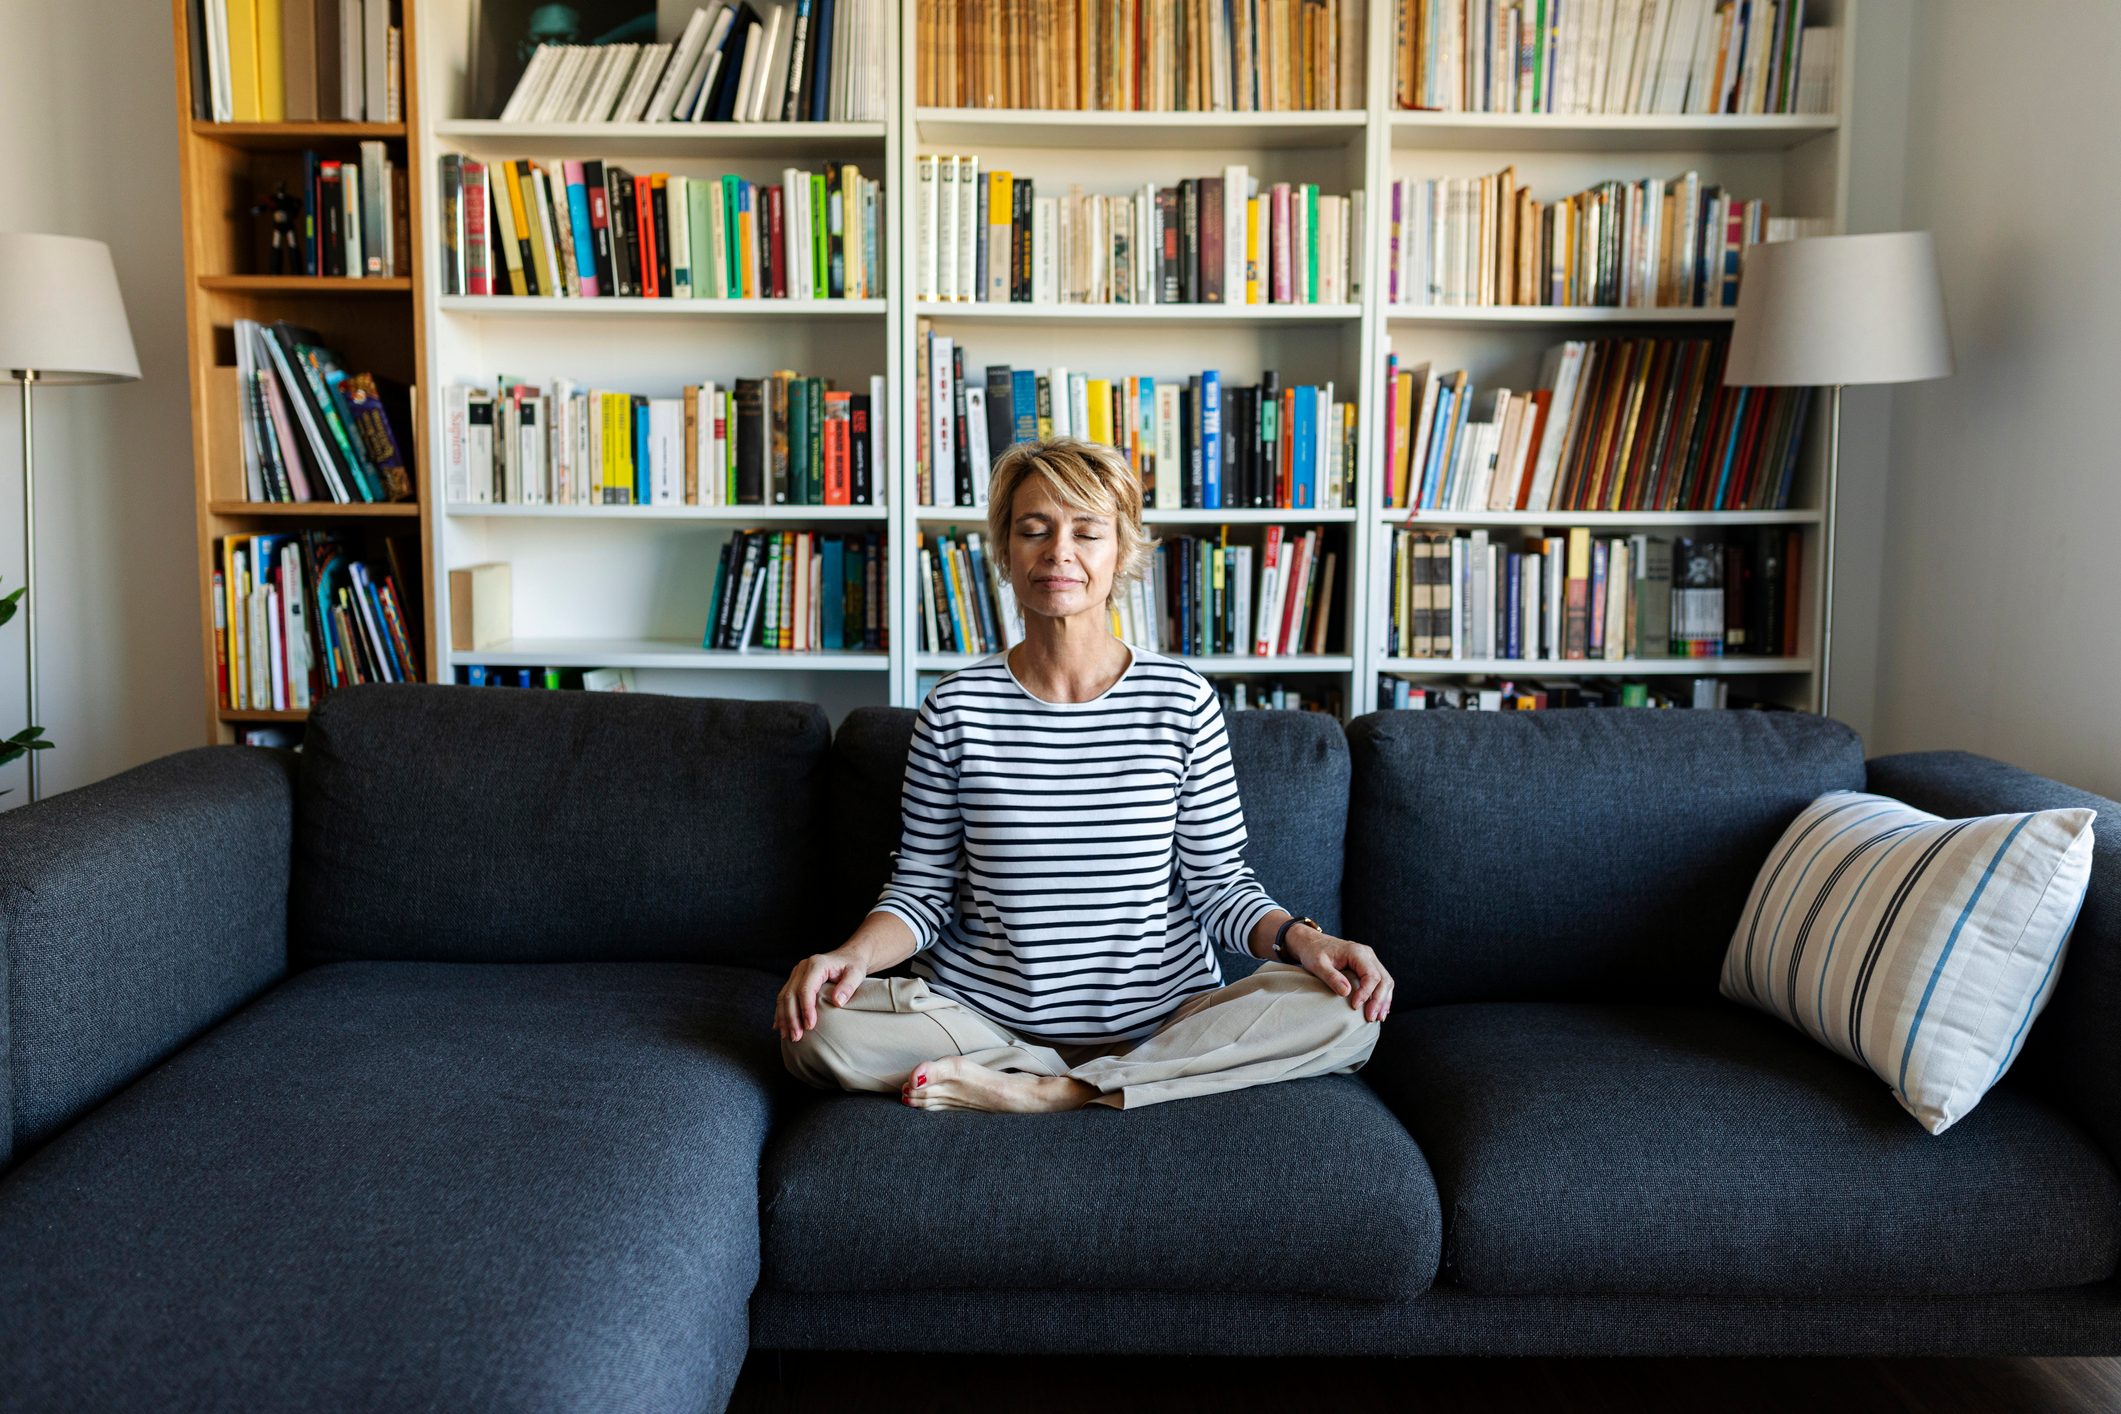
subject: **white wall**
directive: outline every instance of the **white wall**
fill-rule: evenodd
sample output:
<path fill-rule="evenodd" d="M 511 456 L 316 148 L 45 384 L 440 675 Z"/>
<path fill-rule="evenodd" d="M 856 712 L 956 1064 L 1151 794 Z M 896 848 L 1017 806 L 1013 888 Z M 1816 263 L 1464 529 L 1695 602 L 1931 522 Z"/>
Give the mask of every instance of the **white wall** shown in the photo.
<path fill-rule="evenodd" d="M 42 755 L 46 793 L 77 786 L 205 739 L 184 333 L 171 13 L 156 0 L 0 0 L 0 229 L 86 236 L 110 243 L 143 371 L 138 384 L 40 390 L 36 403 L 42 724 L 58 747 Z M 9 591 L 22 583 L 19 388 L 0 384 L 0 575 Z M 22 619 L 0 631 L 0 737 L 26 725 Z M 0 768 L 0 808 L 24 803 L 24 767 Z"/>
<path fill-rule="evenodd" d="M 2102 0 L 1932 0 L 1917 7 L 1909 69 L 1906 225 L 1935 230 L 1958 369 L 1952 379 L 1893 390 L 1873 751 L 1957 747 L 1988 754 L 2108 795 L 2121 792 L 2121 582 L 2114 527 L 2121 524 L 2121 462 L 2113 434 L 2121 329 L 2121 268 L 2113 248 L 2121 212 L 2110 123 L 2121 47 L 2121 6 Z"/>

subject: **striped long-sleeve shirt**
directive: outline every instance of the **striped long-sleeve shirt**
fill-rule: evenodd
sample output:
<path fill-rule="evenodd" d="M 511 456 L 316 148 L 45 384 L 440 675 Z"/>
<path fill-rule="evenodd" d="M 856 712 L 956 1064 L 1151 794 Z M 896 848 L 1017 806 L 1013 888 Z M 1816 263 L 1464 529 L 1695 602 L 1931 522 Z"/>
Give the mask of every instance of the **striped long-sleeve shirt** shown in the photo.
<path fill-rule="evenodd" d="M 894 853 L 894 873 L 874 908 L 900 917 L 917 936 L 909 972 L 1021 1035 L 1049 1044 L 1109 1043 L 1151 1035 L 1188 996 L 1225 984 L 1216 949 L 1248 954 L 1250 929 L 1277 906 L 1242 857 L 1246 833 L 1222 706 L 1209 682 L 1180 659 L 1131 645 L 1132 662 L 1116 683 L 1099 697 L 1080 703 L 1048 703 L 1023 688 L 1000 651 L 941 679 L 919 709 L 903 787 L 901 847 Z"/>

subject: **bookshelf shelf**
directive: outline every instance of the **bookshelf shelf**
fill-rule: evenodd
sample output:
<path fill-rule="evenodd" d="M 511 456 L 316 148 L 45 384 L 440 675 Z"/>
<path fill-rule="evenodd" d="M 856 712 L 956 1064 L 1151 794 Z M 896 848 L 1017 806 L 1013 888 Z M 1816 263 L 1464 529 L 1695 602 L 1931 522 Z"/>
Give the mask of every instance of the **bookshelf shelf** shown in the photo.
<path fill-rule="evenodd" d="M 1379 518 L 1390 526 L 1418 529 L 1425 526 L 1504 527 L 1583 526 L 1639 529 L 1692 526 L 1815 525 L 1823 519 L 1818 510 L 1746 510 L 1653 512 L 1568 510 L 1543 512 L 1527 511 L 1467 511 L 1417 510 L 1410 521 L 1406 509 L 1380 511 Z"/>
<path fill-rule="evenodd" d="M 1392 324 L 1415 325 L 1459 325 L 1479 327 L 1680 324 L 1729 324 L 1736 313 L 1733 307 L 1484 306 L 1437 306 L 1387 305 L 1384 317 Z"/>
<path fill-rule="evenodd" d="M 1117 323 L 1199 325 L 1281 324 L 1333 324 L 1360 321 L 1364 309 L 1358 304 L 1060 304 L 1024 302 L 915 301 L 915 316 L 940 320 L 1013 321 L 1053 324 Z"/>
<path fill-rule="evenodd" d="M 838 157 L 866 153 L 882 156 L 889 128 L 883 122 L 711 123 L 647 122 L 615 123 L 511 123 L 482 119 L 456 119 L 435 124 L 435 134 L 446 146 L 473 155 L 505 159 L 514 157 L 565 158 L 692 157 Z"/>
<path fill-rule="evenodd" d="M 1264 656 L 1221 654 L 1217 655 L 1173 655 L 1205 674 L 1248 675 L 1311 673 L 1346 673 L 1354 662 L 1349 655 L 1288 655 Z M 916 666 L 925 671 L 951 671 L 980 661 L 987 655 L 975 653 L 921 653 L 916 656 Z"/>
<path fill-rule="evenodd" d="M 1660 114 L 1568 115 L 1450 112 L 1394 112 L 1389 121 L 1394 149 L 1480 150 L 1556 152 L 1711 152 L 1784 151 L 1836 133 L 1841 125 L 1836 115 L 1666 115 Z"/>
<path fill-rule="evenodd" d="M 299 519 L 322 518 L 390 519 L 417 520 L 422 512 L 417 502 L 346 503 L 319 501 L 285 503 L 217 500 L 208 503 L 208 509 L 213 515 L 232 518 L 245 517 Z"/>
<path fill-rule="evenodd" d="M 349 144 L 363 140 L 404 140 L 409 130 L 403 122 L 370 123 L 366 122 L 317 121 L 266 123 L 216 122 L 192 119 L 187 122 L 190 135 L 200 141 L 248 150 L 297 150 L 308 147 Z"/>
<path fill-rule="evenodd" d="M 452 504 L 445 510 L 448 517 L 461 520 L 512 519 L 590 521 L 631 521 L 718 522 L 741 526 L 759 524 L 795 525 L 824 522 L 881 523 L 889 518 L 889 508 L 866 506 L 769 506 L 747 505 L 725 506 L 554 505 L 544 504 Z"/>
<path fill-rule="evenodd" d="M 889 664 L 889 654 L 878 652 L 799 652 L 756 649 L 749 652 L 701 649 L 695 641 L 642 638 L 517 638 L 482 649 L 452 651 L 452 663 L 518 667 L 618 667 L 700 669 L 727 668 L 780 670 L 885 671 Z"/>
<path fill-rule="evenodd" d="M 885 299 L 794 300 L 790 299 L 678 299 L 634 297 L 498 296 L 441 296 L 439 306 L 443 313 L 464 317 L 506 319 L 548 318 L 591 319 L 778 319 L 783 320 L 881 318 L 888 312 Z"/>
<path fill-rule="evenodd" d="M 202 275 L 195 281 L 200 289 L 222 293 L 290 295 L 312 294 L 337 295 L 387 295 L 408 293 L 412 288 L 411 277 L 334 277 L 247 275 Z"/>
<path fill-rule="evenodd" d="M 1751 675 L 1810 673 L 1814 667 L 1811 658 L 1728 655 L 1698 658 L 1570 659 L 1483 658 L 1471 659 L 1392 657 L 1381 659 L 1380 668 L 1391 673 L 1410 675 L 1609 676 L 1652 676 Z"/>
<path fill-rule="evenodd" d="M 230 723 L 272 724 L 277 723 L 298 723 L 306 721 L 308 713 L 302 709 L 277 710 L 263 709 L 220 709 L 217 714 L 220 721 Z"/>
<path fill-rule="evenodd" d="M 1313 510 L 1285 510 L 1265 508 L 1231 508 L 1210 510 L 1194 509 L 1144 510 L 1144 521 L 1153 525 L 1256 525 L 1279 524 L 1301 525 L 1353 522 L 1360 514 L 1353 508 Z M 986 512 L 983 507 L 916 507 L 915 516 L 922 525 L 984 525 Z"/>
<path fill-rule="evenodd" d="M 932 147 L 1008 146 L 1062 148 L 1193 149 L 1276 149 L 1349 146 L 1363 142 L 1369 117 L 1364 110 L 1232 112 L 1028 110 L 921 107 L 916 112 L 915 123 L 920 144 Z"/>

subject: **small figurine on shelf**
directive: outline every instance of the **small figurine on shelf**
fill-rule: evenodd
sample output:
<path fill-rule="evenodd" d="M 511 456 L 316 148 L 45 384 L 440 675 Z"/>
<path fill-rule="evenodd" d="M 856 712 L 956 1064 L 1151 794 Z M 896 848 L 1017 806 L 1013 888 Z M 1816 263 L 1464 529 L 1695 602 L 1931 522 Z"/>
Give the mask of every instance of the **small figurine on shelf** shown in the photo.
<path fill-rule="evenodd" d="M 273 196 L 252 206 L 249 211 L 251 216 L 269 215 L 269 238 L 268 273 L 276 276 L 301 274 L 295 222 L 301 204 L 287 193 L 285 182 L 276 184 Z"/>

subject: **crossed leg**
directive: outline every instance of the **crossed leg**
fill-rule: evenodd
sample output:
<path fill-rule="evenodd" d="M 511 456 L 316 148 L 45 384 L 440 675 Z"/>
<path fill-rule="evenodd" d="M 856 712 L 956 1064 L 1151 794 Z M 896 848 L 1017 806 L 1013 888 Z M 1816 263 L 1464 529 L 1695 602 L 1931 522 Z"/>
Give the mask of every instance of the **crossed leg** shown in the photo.
<path fill-rule="evenodd" d="M 932 992 L 921 978 L 867 978 L 844 1007 L 820 1006 L 817 1025 L 795 1044 L 782 1039 L 783 1060 L 793 1074 L 821 1088 L 891 1092 L 917 1107 L 1040 1113 L 1097 1104 L 1121 1109 L 1281 1080 L 1357 1070 L 1370 1058 L 1382 1027 L 1300 966 L 1269 961 L 1246 979 L 1188 998 L 1155 1034 L 1112 1046 L 1048 1046 L 1025 1039 L 951 998 Z"/>

